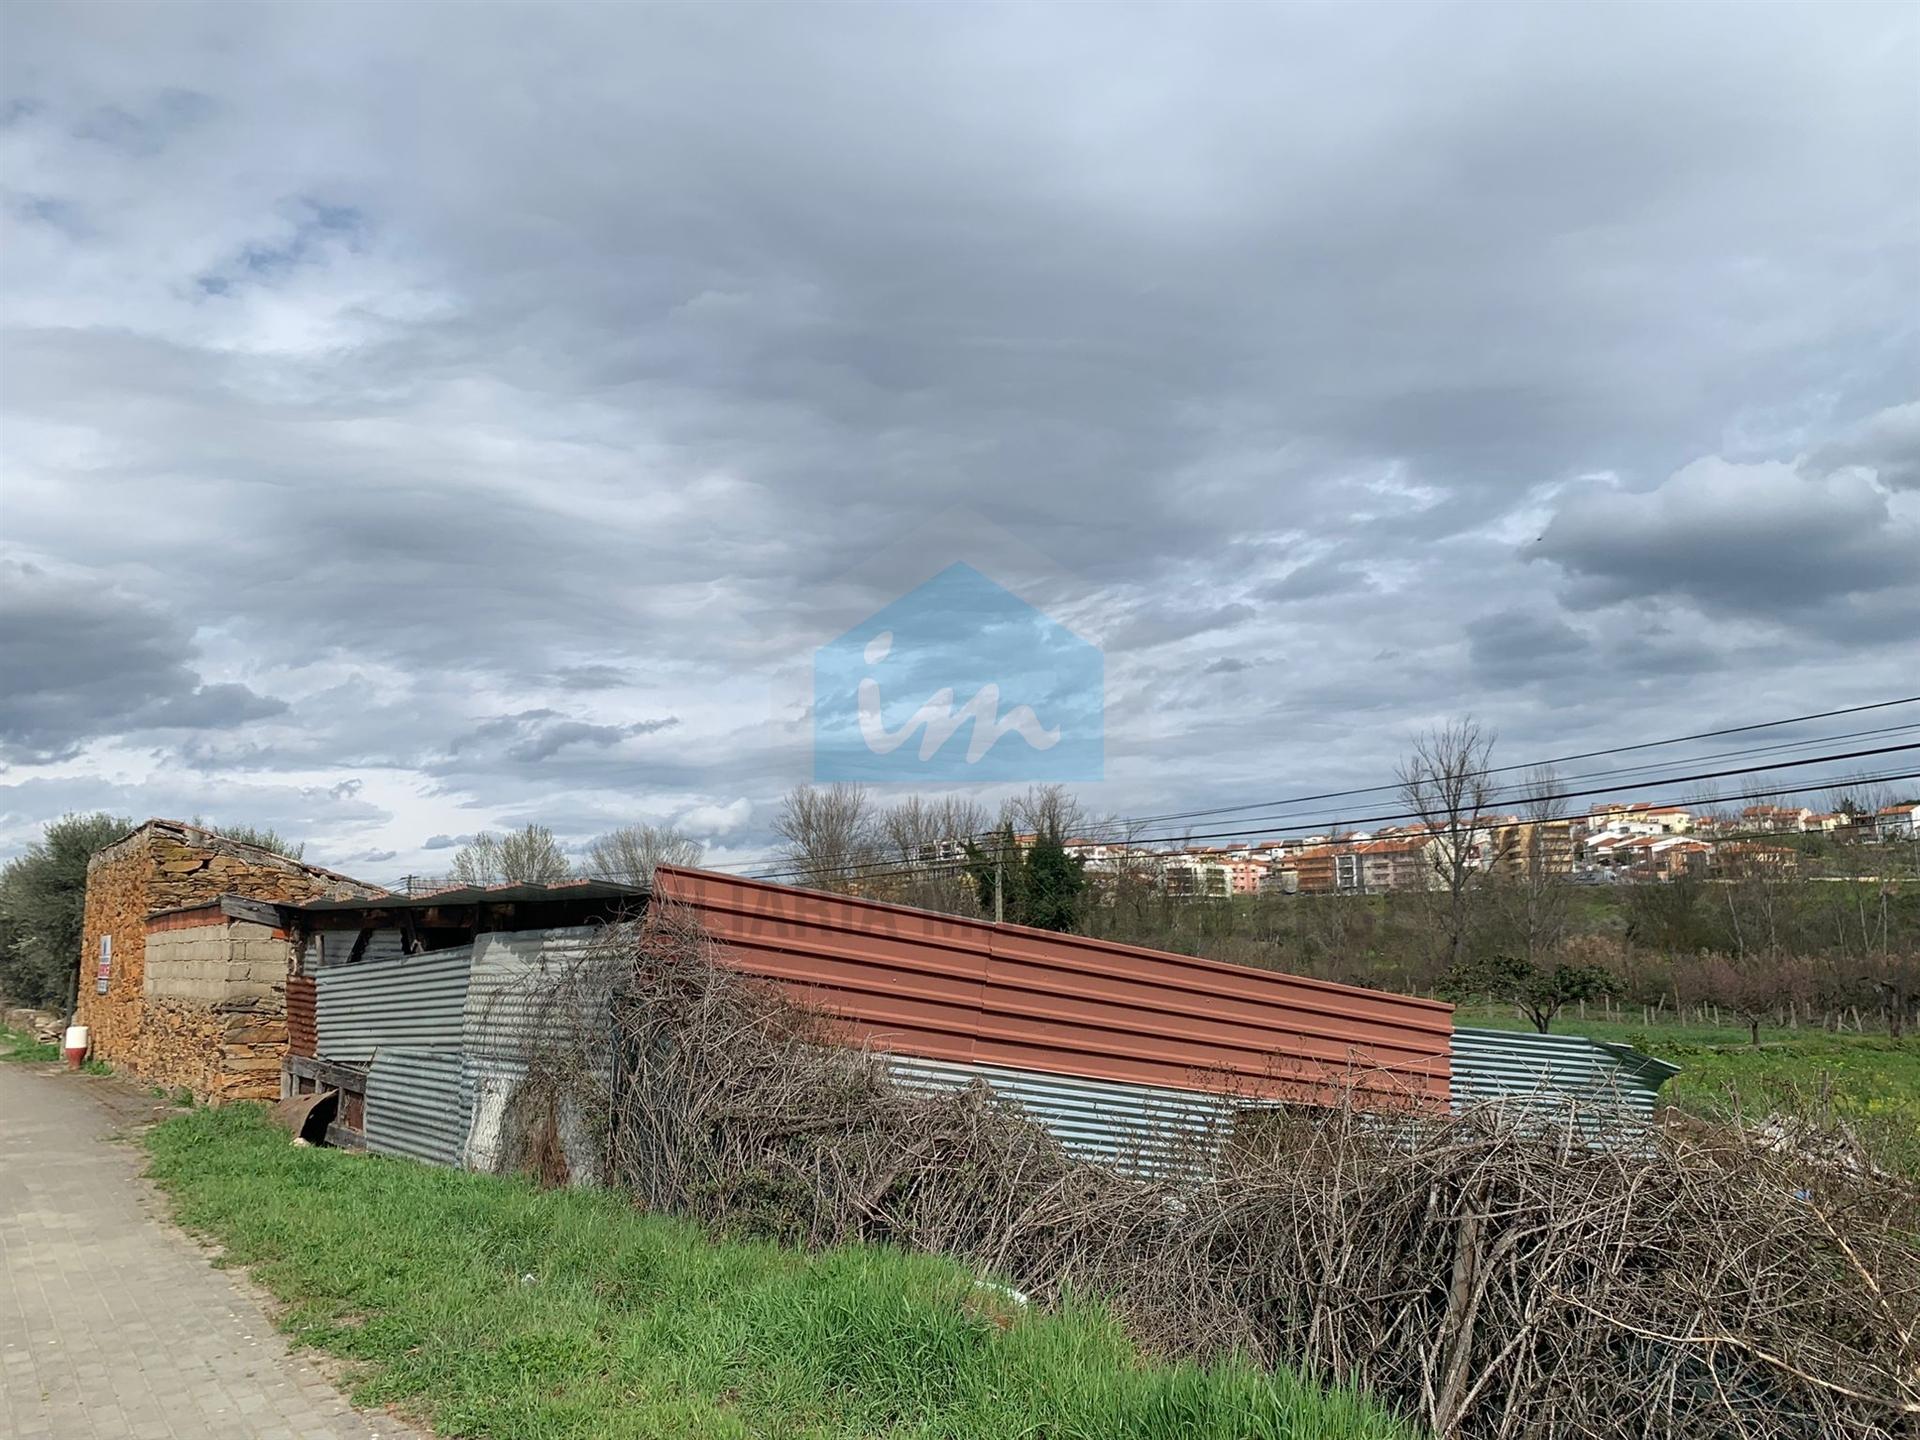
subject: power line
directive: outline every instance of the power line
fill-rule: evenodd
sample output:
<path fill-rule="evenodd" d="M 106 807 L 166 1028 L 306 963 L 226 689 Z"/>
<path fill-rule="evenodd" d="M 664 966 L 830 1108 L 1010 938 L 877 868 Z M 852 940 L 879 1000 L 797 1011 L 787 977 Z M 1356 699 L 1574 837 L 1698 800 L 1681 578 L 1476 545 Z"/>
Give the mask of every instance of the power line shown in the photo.
<path fill-rule="evenodd" d="M 1280 830 L 1312 830 L 1318 825 L 1265 826 L 1201 834 L 1144 835 L 1127 832 L 1169 821 L 1241 814 L 1246 811 L 1392 792 L 1401 787 L 1396 783 L 1138 817 L 1117 817 L 1085 827 L 1085 831 L 1125 837 L 1129 843 L 1155 843 L 1175 839 L 1242 838 L 1251 834 L 1277 833 Z M 1909 696 L 1473 771 L 1477 776 L 1537 771 L 1553 765 L 1795 725 L 1919 703 L 1920 696 Z M 745 878 L 776 880 L 795 876 L 922 868 L 926 862 L 912 860 L 870 861 L 821 869 L 789 866 L 789 862 L 768 860 L 737 862 L 733 867 L 713 867 Z M 1907 724 L 1692 756 L 1685 763 L 1747 754 L 1794 750 L 1846 739 L 1909 731 L 1920 726 Z M 1628 779 L 1642 771 L 1659 768 L 1658 762 L 1568 777 L 1569 780 L 1617 776 L 1621 784 L 1631 783 L 1639 788 L 1687 783 L 1701 777 L 1645 777 Z M 1850 758 L 1849 756 L 1820 756 L 1809 760 L 1782 761 L 1722 774 L 1754 774 Z M 1613 786 L 1602 787 L 1602 792 L 1556 792 L 1554 796 L 1529 799 L 1505 796 L 1487 801 L 1505 806 L 1538 802 L 1542 799 L 1601 793 Z M 1260 819 L 1306 820 L 1315 815 L 1336 820 L 1341 819 L 1337 811 L 1308 812 L 1287 816 L 1256 817 Z M 996 831 L 941 838 L 940 844 L 963 844 L 988 838 Z M 1805 785 L 1745 794 L 1741 798 L 1755 799 L 1804 791 Z M 1914 776 L 1847 777 L 1845 783 L 1882 783 Z M 755 866 L 789 866 L 755 873 Z M 631 873 L 626 878 L 644 882 L 650 877 Z M 1349 818 L 1347 824 L 1377 823 Z"/>
<path fill-rule="evenodd" d="M 1420 811 L 1402 811 L 1384 815 L 1344 816 L 1336 812 L 1325 812 L 1254 817 L 1255 821 L 1296 822 L 1267 824 L 1242 822 L 1227 830 L 1152 834 L 1126 833 L 1128 843 L 1234 838 L 1320 829 L 1322 821 L 1330 818 L 1353 827 L 1424 818 Z M 1777 760 L 1761 765 L 1675 776 L 1651 777 L 1635 782 L 1636 786 L 1654 788 L 1803 767 L 1920 748 L 1912 743 L 1790 760 Z M 1608 785 L 1574 790 L 1556 788 L 1546 794 L 1523 796 L 1508 794 L 1488 798 L 1487 803 L 1507 807 L 1606 794 L 1618 787 Z M 833 868 L 795 867 L 762 874 L 749 874 L 746 878 L 771 879 L 791 874 L 833 873 Z M 1764 794 L 1792 794 L 1807 788 L 1802 785 L 1761 792 L 1745 792 L 1741 798 L 1759 798 Z M 858 862 L 842 868 L 853 869 L 912 862 Z M 1141 825 L 1146 821 L 1112 821 L 1113 826 Z M 955 838 L 962 840 L 990 838 L 996 831 L 989 831 L 980 836 Z"/>
<path fill-rule="evenodd" d="M 1920 695 L 1876 702 L 1786 718 L 1553 757 L 1473 772 L 1480 776 L 1529 770 L 1581 760 L 1656 748 L 1888 708 L 1920 702 Z M 1140 817 L 1142 823 L 1233 813 L 1272 806 L 1344 798 L 1396 790 L 1396 783 L 1247 803 L 1240 805 Z"/>
<path fill-rule="evenodd" d="M 1783 769 L 1789 769 L 1920 749 L 1920 743 L 1908 743 L 1731 769 L 1660 778 L 1641 782 L 1652 789 Z M 860 861 L 828 867 L 795 866 L 775 871 L 742 874 L 744 879 L 774 880 L 797 877 L 846 876 L 923 868 L 924 861 Z M 1173 838 L 1197 840 L 1286 834 L 1320 828 L 1309 823 L 1260 826 L 1177 836 L 1134 836 L 1137 844 Z M 1557 790 L 1548 794 L 1504 800 L 1507 806 L 1604 795 L 1616 787 L 1604 786 L 1581 790 Z M 1425 819 L 1418 810 L 1349 818 L 1348 823 L 1354 827 Z M 1883 783 L 1920 777 L 1920 771 L 1857 777 L 1855 783 Z M 1743 793 L 1742 799 L 1755 799 L 1802 792 L 1804 784 Z"/>
<path fill-rule="evenodd" d="M 1537 770 L 1552 765 L 1615 754 L 1623 754 L 1713 738 L 1920 703 L 1920 695 L 1886 700 L 1642 742 L 1551 757 L 1473 772 L 1479 776 Z M 1110 820 L 1086 828 L 1115 835 L 1123 828 L 1157 824 L 1173 820 L 1240 814 L 1252 810 L 1398 791 L 1398 782 L 1393 783 L 1178 812 Z M 1780 748 L 1799 748 L 1805 745 L 1830 743 L 1853 736 L 1844 734 L 1783 743 Z M 993 829 L 966 835 L 943 837 L 944 842 L 962 844 L 991 837 Z M 786 862 L 765 860 L 738 862 L 743 867 Z M 1626 767 L 1618 773 L 1624 777 L 1647 767 Z M 1913 726 L 1887 727 L 1890 731 L 1915 728 Z M 1720 758 L 1709 754 L 1692 760 Z M 1722 753 L 1729 755 L 1744 753 L 1737 750 Z M 1323 812 L 1331 818 L 1339 818 L 1332 812 Z M 1647 780 L 1634 783 L 1649 784 L 1658 782 Z"/>
<path fill-rule="evenodd" d="M 1352 827 L 1424 818 L 1418 811 L 1400 811 L 1385 815 L 1352 817 L 1334 811 L 1255 817 L 1273 824 L 1236 823 L 1230 830 L 1145 833 L 1127 828 L 1146 822 L 1118 819 L 1106 823 L 1125 843 L 1138 845 L 1213 839 L 1245 839 L 1263 834 L 1280 835 L 1324 829 L 1327 815 Z M 889 858 L 854 861 L 829 867 L 782 863 L 768 869 L 713 867 L 749 879 L 771 880 L 826 877 L 858 878 L 864 875 L 924 871 L 943 862 L 922 859 Z M 1831 763 L 1873 755 L 1920 749 L 1920 744 L 1909 744 L 1787 760 L 1776 760 L 1760 765 L 1687 775 L 1649 777 L 1633 782 L 1637 788 L 1660 788 L 1740 775 L 1765 775 L 1776 770 Z M 1536 796 L 1501 793 L 1487 797 L 1487 806 L 1508 807 L 1605 794 L 1618 788 L 1611 784 L 1580 790 L 1557 789 Z M 1804 792 L 1809 786 L 1804 783 L 1763 790 L 1743 789 L 1738 799 L 1754 800 Z M 1915 778 L 1911 773 L 1845 776 L 1843 784 L 1875 784 Z M 975 836 L 948 837 L 941 843 L 960 843 L 993 837 L 995 830 Z M 1642 766 L 1623 772 L 1595 772 L 1591 778 L 1627 773 Z M 629 872 L 625 878 L 643 882 L 649 877 Z M 1920 726 L 1885 727 L 1889 731 L 1909 731 Z M 1761 752 L 1782 747 L 1752 747 Z M 1830 735 L 1829 742 L 1847 737 Z M 1723 754 L 1750 753 L 1737 750 Z M 607 879 L 615 872 L 603 872 Z"/>
<path fill-rule="evenodd" d="M 1689 757 L 1687 763 L 1796 750 L 1850 739 L 1911 732 L 1920 728 L 1920 722 L 1766 746 L 1744 747 Z M 1590 779 L 1616 781 L 1619 786 L 1658 785 L 1662 778 L 1645 773 L 1664 766 L 1655 764 L 1551 777 L 1553 795 L 1562 794 L 1561 785 Z M 1264 820 L 1305 820 L 1321 819 L 1337 822 L 1346 818 L 1343 808 L 1331 808 L 1256 817 L 1235 823 L 1248 826 Z M 1488 807 L 1527 803 L 1518 793 L 1538 783 L 1531 778 L 1491 790 L 1484 801 Z M 1152 824 L 1152 816 L 1138 819 L 1098 822 L 1082 828 L 1081 834 L 1091 835 L 1104 829 L 1119 836 L 1126 834 L 1120 827 Z M 1744 773 L 1762 774 L 1800 762 L 1777 761 L 1752 767 Z M 1200 811 L 1193 814 L 1235 813 L 1241 806 L 1219 812 Z M 1397 784 L 1360 793 L 1401 789 Z M 1177 832 L 1167 832 L 1161 839 L 1181 839 Z M 1611 784 L 1601 789 L 1618 788 Z M 1471 774 L 1492 774 L 1486 771 Z"/>
<path fill-rule="evenodd" d="M 1665 832 L 1616 837 L 1623 840 L 1663 841 L 1672 840 L 1704 842 L 1718 847 L 1768 839 L 1801 838 L 1823 838 L 1826 832 L 1795 829 L 1749 829 L 1716 831 Z M 885 862 L 886 868 L 876 868 L 875 874 L 959 875 L 972 863 L 964 858 L 918 862 Z M 1869 777 L 1875 780 L 1892 780 L 1920 778 L 1920 771 Z M 1147 858 L 1184 859 L 1180 853 L 1147 852 Z M 763 877 L 745 876 L 739 878 L 752 879 Z M 1872 878 L 1861 876 L 1837 878 Z"/>

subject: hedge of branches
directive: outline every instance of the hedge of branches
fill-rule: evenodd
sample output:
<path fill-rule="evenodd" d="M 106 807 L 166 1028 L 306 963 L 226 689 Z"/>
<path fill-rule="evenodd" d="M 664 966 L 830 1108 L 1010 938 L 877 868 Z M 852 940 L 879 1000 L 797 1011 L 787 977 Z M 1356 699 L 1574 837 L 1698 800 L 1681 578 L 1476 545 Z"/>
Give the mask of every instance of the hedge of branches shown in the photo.
<path fill-rule="evenodd" d="M 1106 1298 L 1149 1350 L 1202 1357 L 1236 1351 L 1361 1387 L 1446 1436 L 1912 1437 L 1920 1434 L 1920 1228 L 1915 1195 L 1867 1167 L 1797 1159 L 1736 1130 L 1666 1130 L 1639 1146 L 1595 1150 L 1492 1111 L 1390 1124 L 1354 1106 L 1267 1112 L 1146 1180 L 1078 1158 L 984 1087 L 934 1094 L 893 1084 L 881 1057 L 825 1042 L 824 1024 L 772 988 L 727 971 L 693 924 L 663 907 L 638 926 L 616 928 L 575 975 L 538 977 L 541 1001 L 573 1014 L 611 1000 L 616 1057 L 610 1066 L 603 1035 L 555 1024 L 530 1060 L 522 1113 L 593 1118 L 591 1169 L 653 1208 L 812 1246 L 869 1241 L 953 1255 L 1044 1303 L 1069 1292 Z M 551 1173 L 552 1135 L 522 1147 Z"/>

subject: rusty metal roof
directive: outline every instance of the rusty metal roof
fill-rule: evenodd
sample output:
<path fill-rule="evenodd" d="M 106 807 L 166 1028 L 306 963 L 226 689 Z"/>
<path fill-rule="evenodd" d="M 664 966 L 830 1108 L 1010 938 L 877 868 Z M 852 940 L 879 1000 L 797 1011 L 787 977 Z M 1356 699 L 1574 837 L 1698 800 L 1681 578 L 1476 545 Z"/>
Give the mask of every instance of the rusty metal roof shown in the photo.
<path fill-rule="evenodd" d="M 1341 1083 L 1446 1104 L 1452 1008 L 1444 1003 L 1013 925 L 1002 925 L 664 865 L 654 876 L 657 897 L 687 906 L 725 951 L 726 964 L 791 986 L 806 1003 L 841 1022 L 849 1037 L 893 1054 L 1215 1093 L 1315 1099 Z"/>
<path fill-rule="evenodd" d="M 482 905 L 643 898 L 649 893 L 647 887 L 596 879 L 574 879 L 544 884 L 515 882 L 489 886 L 474 886 L 434 891 L 413 896 L 391 895 L 358 899 L 320 899 L 282 906 L 286 910 L 305 913 L 324 913 L 346 911 L 382 912 Z"/>

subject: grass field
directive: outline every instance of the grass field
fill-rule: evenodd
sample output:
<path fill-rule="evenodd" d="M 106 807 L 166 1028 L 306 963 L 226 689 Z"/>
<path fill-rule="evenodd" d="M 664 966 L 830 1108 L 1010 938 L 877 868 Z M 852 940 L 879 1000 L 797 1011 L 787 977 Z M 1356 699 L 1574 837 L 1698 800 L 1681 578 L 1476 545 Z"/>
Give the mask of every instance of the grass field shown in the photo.
<path fill-rule="evenodd" d="M 30 1034 L 10 1027 L 0 1026 L 0 1061 L 39 1062 L 58 1061 L 61 1057 L 61 1050 L 57 1044 L 37 1042 Z"/>
<path fill-rule="evenodd" d="M 1356 1397 L 1233 1366 L 1207 1369 L 1146 1363 L 1098 1307 L 1030 1312 L 941 1260 L 863 1249 L 808 1255 L 761 1244 L 713 1243 L 684 1223 L 638 1212 L 614 1193 L 536 1190 L 528 1184 L 329 1150 L 295 1148 L 248 1106 L 185 1114 L 149 1132 L 154 1177 L 173 1194 L 181 1221 L 216 1240 L 288 1306 L 282 1323 L 297 1339 L 352 1361 L 360 1403 L 391 1403 L 432 1422 L 442 1434 L 535 1440 L 753 1436 L 781 1440 L 1013 1440 L 1382 1440 L 1409 1435 Z"/>
<path fill-rule="evenodd" d="M 1565 1014 L 1555 1022 L 1555 1032 L 1628 1043 L 1684 1068 L 1662 1091 L 1665 1101 L 1690 1112 L 1720 1119 L 1738 1110 L 1753 1119 L 1777 1112 L 1838 1120 L 1854 1128 L 1884 1162 L 1920 1176 L 1920 1039 L 1891 1040 L 1884 1034 L 1834 1034 L 1811 1028 L 1797 1030 L 1762 1028 L 1757 1050 L 1744 1027 L 1662 1023 L 1611 1023 Z M 1460 1007 L 1456 1023 L 1526 1030 L 1510 1008 Z"/>

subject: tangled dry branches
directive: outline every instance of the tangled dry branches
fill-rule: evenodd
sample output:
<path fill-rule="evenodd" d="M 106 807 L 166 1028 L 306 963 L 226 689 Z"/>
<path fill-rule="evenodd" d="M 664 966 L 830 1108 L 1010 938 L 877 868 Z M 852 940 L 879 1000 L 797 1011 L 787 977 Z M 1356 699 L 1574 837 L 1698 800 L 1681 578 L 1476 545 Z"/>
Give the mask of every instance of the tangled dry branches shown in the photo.
<path fill-rule="evenodd" d="M 686 918 L 661 907 L 642 925 L 617 928 L 579 975 L 541 979 L 548 1002 L 579 1015 L 583 1003 L 611 1007 L 613 1063 L 605 1035 L 557 1025 L 528 1066 L 529 1111 L 595 1116 L 596 1169 L 650 1207 L 813 1246 L 867 1241 L 951 1254 L 1043 1300 L 1070 1292 L 1107 1298 L 1148 1348 L 1200 1357 L 1232 1350 L 1360 1386 L 1447 1437 L 1911 1437 L 1920 1434 L 1920 1275 L 1914 1195 L 1871 1173 L 1797 1161 L 1731 1130 L 1668 1131 L 1639 1147 L 1593 1150 L 1489 1112 L 1390 1124 L 1354 1106 L 1261 1111 L 1157 1179 L 1128 1176 L 1078 1158 L 984 1087 L 936 1095 L 894 1085 L 881 1057 L 823 1043 L 821 1023 L 778 992 L 727 971 Z"/>

